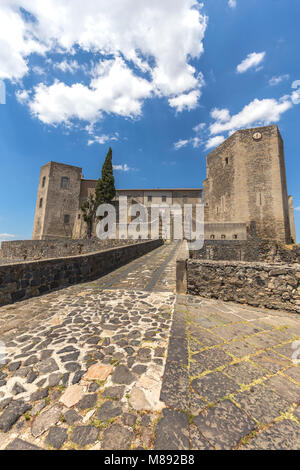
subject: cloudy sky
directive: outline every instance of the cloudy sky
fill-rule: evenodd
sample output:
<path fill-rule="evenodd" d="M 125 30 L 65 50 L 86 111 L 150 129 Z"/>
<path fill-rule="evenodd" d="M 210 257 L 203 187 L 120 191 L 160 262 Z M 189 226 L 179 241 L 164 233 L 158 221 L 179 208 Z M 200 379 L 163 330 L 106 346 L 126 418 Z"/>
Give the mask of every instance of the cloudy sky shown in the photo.
<path fill-rule="evenodd" d="M 200 187 L 205 176 L 205 155 L 237 129 L 277 123 L 285 143 L 288 189 L 294 198 L 296 221 L 300 240 L 299 136 L 300 96 L 299 30 L 300 4 L 298 0 L 145 0 L 0 0 L 0 103 L 0 148 L 1 168 L 0 201 L 0 240 L 31 237 L 40 166 L 52 160 L 82 167 L 86 178 L 97 178 L 109 146 L 112 146 L 117 188 Z"/>

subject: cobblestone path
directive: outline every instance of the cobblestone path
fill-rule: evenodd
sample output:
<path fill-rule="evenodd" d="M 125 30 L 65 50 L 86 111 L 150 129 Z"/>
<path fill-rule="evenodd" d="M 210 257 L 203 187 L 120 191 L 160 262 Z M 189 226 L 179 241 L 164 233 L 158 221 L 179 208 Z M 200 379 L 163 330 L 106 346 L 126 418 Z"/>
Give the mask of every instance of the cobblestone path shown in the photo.
<path fill-rule="evenodd" d="M 294 314 L 257 309 L 234 304 L 186 296 L 175 297 L 175 263 L 178 244 L 168 244 L 97 280 L 0 308 L 0 339 L 6 347 L 6 363 L 0 367 L 0 449 L 183 449 L 293 449 L 300 449 L 300 366 L 296 364 L 300 347 L 300 319 Z"/>
<path fill-rule="evenodd" d="M 0 340 L 5 344 L 7 361 L 0 369 L 0 449 L 29 449 L 33 448 L 56 449 L 148 449 L 153 446 L 156 425 L 164 405 L 160 400 L 161 386 L 175 297 L 175 265 L 177 244 L 168 244 L 95 281 L 74 286 L 36 298 L 0 308 Z"/>

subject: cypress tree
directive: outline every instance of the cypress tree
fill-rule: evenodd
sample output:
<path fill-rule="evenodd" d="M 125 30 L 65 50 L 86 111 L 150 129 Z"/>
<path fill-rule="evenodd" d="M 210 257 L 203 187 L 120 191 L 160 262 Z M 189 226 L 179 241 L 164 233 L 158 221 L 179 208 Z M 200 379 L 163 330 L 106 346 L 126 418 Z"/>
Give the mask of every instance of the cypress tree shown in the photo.
<path fill-rule="evenodd" d="M 98 205 L 105 203 L 110 203 L 114 198 L 116 194 L 115 184 L 114 179 L 113 173 L 112 158 L 112 151 L 111 147 L 110 147 L 103 165 L 102 170 L 102 178 L 98 180 L 96 187 L 96 200 Z"/>

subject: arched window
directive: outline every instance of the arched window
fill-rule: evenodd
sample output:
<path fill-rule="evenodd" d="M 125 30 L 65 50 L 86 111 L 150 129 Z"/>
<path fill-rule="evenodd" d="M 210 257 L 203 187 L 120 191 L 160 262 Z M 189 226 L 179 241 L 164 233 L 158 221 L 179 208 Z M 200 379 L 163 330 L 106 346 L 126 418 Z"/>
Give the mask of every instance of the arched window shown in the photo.
<path fill-rule="evenodd" d="M 224 234 L 222 234 L 221 237 L 221 239 L 226 239 L 226 235 Z"/>
<path fill-rule="evenodd" d="M 215 235 L 212 234 L 210 237 L 210 239 L 215 239 Z"/>
<path fill-rule="evenodd" d="M 234 234 L 236 235 L 233 235 L 233 239 L 238 239 L 238 235 Z"/>

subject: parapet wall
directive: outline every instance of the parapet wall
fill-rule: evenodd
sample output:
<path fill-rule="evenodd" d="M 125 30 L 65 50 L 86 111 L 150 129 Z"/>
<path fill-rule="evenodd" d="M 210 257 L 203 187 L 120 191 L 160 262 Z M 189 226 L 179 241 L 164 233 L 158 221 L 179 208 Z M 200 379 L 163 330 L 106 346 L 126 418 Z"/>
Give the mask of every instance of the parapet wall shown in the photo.
<path fill-rule="evenodd" d="M 187 263 L 187 293 L 204 297 L 236 302 L 267 308 L 288 310 L 294 312 L 300 313 L 300 265 L 287 265 L 260 263 L 254 263 L 221 261 L 193 260 L 189 259 Z"/>
<path fill-rule="evenodd" d="M 300 263 L 300 245 L 284 245 L 275 241 L 269 240 L 259 240 L 229 240 L 205 240 L 204 247 L 200 250 L 190 252 L 190 258 L 195 259 L 222 261 L 240 261 L 255 262 L 282 263 L 286 264 L 295 263 Z"/>
<path fill-rule="evenodd" d="M 116 247 L 134 244 L 142 241 L 140 240 L 109 240 L 101 240 L 97 238 L 91 239 L 70 239 L 36 240 L 14 241 L 6 241 L 1 243 L 0 258 L 0 265 L 1 263 L 1 258 L 7 261 L 20 261 L 37 260 L 70 256 L 74 256 L 108 249 Z"/>
<path fill-rule="evenodd" d="M 98 278 L 127 263 L 149 252 L 163 244 L 162 239 L 158 239 L 125 246 L 113 248 L 104 251 L 78 256 L 27 262 L 11 264 L 0 266 L 0 306 L 40 295 L 48 292 L 75 284 L 91 280 Z"/>

